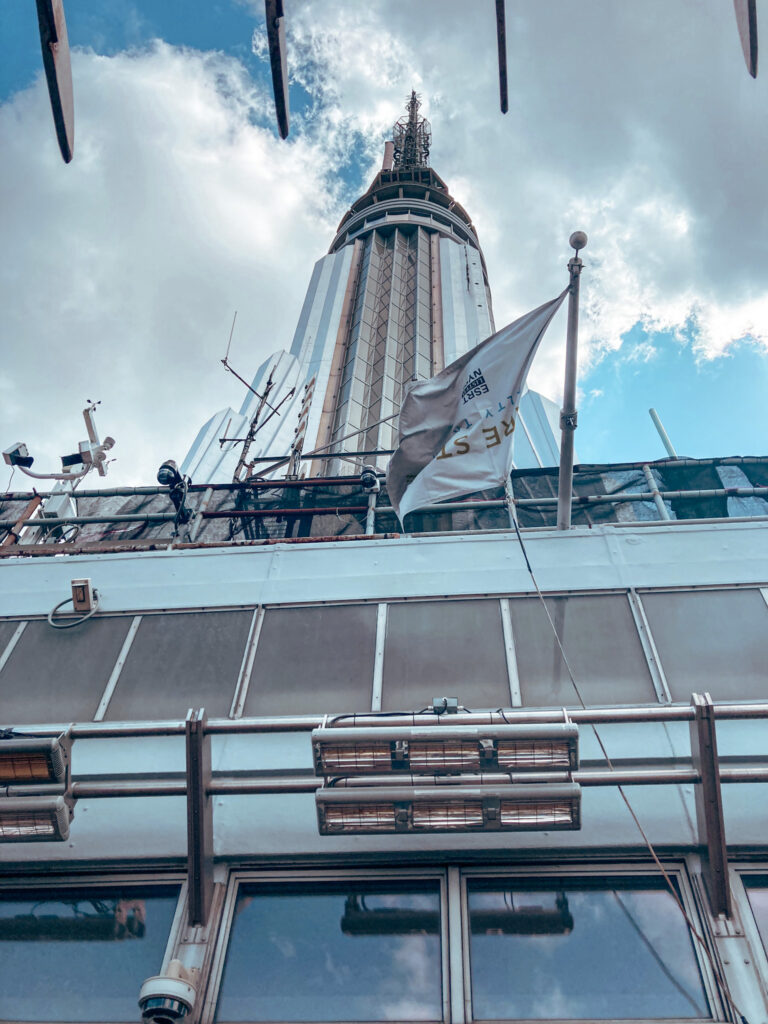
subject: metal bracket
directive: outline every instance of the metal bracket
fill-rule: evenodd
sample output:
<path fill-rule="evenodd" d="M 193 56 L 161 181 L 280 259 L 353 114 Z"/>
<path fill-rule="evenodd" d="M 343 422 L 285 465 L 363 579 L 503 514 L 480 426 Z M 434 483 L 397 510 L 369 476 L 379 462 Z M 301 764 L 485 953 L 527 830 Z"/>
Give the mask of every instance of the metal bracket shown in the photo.
<path fill-rule="evenodd" d="M 728 874 L 727 853 L 717 747 L 714 709 L 712 699 L 708 693 L 703 695 L 693 693 L 691 700 L 694 710 L 694 717 L 690 724 L 691 752 L 694 767 L 701 777 L 701 782 L 694 785 L 697 823 L 700 840 L 707 848 L 702 858 L 702 871 L 712 914 L 716 917 L 722 914 L 732 917 L 732 901 Z"/>
<path fill-rule="evenodd" d="M 574 430 L 577 428 L 578 414 L 577 412 L 567 413 L 561 409 L 560 416 L 560 430 Z"/>
<path fill-rule="evenodd" d="M 203 708 L 197 711 L 190 709 L 185 722 L 186 751 L 187 824 L 188 920 L 189 926 L 206 926 L 210 910 L 213 890 L 213 823 L 212 800 L 209 792 L 211 776 L 210 736 L 206 733 L 207 717 Z"/>

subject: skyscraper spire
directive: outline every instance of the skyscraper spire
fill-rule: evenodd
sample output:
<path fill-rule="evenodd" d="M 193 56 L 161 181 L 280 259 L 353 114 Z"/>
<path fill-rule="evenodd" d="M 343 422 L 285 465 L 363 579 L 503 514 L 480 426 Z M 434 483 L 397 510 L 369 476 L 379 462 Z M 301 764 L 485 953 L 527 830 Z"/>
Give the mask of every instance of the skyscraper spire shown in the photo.
<path fill-rule="evenodd" d="M 418 167 L 425 167 L 429 165 L 429 153 L 431 142 L 431 125 L 426 119 L 417 115 L 421 104 L 416 93 L 413 89 L 406 108 L 408 116 L 400 119 L 393 127 L 394 155 L 394 169 L 408 169 Z"/>

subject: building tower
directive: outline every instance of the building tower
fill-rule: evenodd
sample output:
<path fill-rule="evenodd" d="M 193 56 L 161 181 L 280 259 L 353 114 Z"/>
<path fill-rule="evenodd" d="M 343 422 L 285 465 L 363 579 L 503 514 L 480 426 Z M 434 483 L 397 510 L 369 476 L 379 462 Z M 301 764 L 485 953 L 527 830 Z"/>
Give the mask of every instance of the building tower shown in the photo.
<path fill-rule="evenodd" d="M 393 449 L 397 441 L 396 417 L 410 381 L 429 378 L 494 332 L 495 328 L 485 262 L 473 222 L 429 163 L 431 127 L 419 113 L 420 98 L 412 91 L 404 116 L 393 127 L 393 139 L 385 144 L 383 165 L 366 192 L 355 202 L 341 220 L 327 254 L 316 263 L 289 353 L 276 353 L 259 368 L 252 384 L 260 393 L 270 377 L 284 388 L 296 386 L 294 400 L 255 437 L 254 455 L 284 455 L 293 441 L 304 385 L 313 380 L 313 400 L 307 418 L 304 451 L 327 446 L 332 457 L 314 462 L 311 474 L 336 476 L 358 472 L 365 460 L 384 468 L 389 457 L 337 458 L 336 453 Z M 201 430 L 183 466 L 199 482 L 221 480 L 232 475 L 238 456 L 218 443 L 220 436 L 244 436 L 259 401 L 255 395 L 249 395 L 239 415 L 231 410 L 222 411 Z M 515 456 L 517 466 L 554 465 L 557 461 L 557 410 L 553 404 L 529 391 L 522 404 Z"/>

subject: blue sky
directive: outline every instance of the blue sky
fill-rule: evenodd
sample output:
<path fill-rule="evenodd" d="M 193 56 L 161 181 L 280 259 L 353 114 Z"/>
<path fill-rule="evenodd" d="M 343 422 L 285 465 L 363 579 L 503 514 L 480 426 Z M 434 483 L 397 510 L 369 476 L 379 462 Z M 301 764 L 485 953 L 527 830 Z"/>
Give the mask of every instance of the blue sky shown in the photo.
<path fill-rule="evenodd" d="M 247 377 L 272 350 L 289 347 L 306 286 L 347 205 L 370 182 L 384 141 L 412 86 L 420 90 L 433 131 L 432 163 L 473 218 L 485 253 L 498 327 L 551 297 L 564 286 L 568 234 L 578 227 L 590 234 L 582 283 L 580 415 L 576 452 L 586 462 L 658 458 L 665 454 L 646 411 L 654 404 L 679 452 L 695 456 L 766 453 L 765 397 L 768 383 L 768 213 L 765 202 L 767 75 L 750 80 L 743 65 L 731 5 L 718 0 L 650 0 L 644 5 L 561 0 L 509 10 L 510 114 L 497 112 L 492 3 L 469 18 L 461 0 L 358 4 L 355 0 L 287 2 L 293 131 L 283 144 L 274 129 L 261 2 L 245 0 L 65 0 L 74 71 L 76 115 L 75 160 L 66 168 L 58 158 L 43 85 L 34 4 L 18 2 L 0 5 L 0 139 L 6 161 L 0 196 L 7 253 L 0 275 L 0 338 L 12 356 L 0 371 L 0 442 L 24 438 L 43 461 L 81 434 L 79 415 L 85 397 L 102 397 L 101 428 L 119 439 L 110 483 L 145 482 L 168 454 L 181 459 L 201 423 L 220 407 L 241 405 L 241 387 L 218 368 L 234 310 L 239 310 L 232 360 Z M 561 388 L 565 314 L 554 322 L 531 374 L 531 385 L 558 401 Z"/>

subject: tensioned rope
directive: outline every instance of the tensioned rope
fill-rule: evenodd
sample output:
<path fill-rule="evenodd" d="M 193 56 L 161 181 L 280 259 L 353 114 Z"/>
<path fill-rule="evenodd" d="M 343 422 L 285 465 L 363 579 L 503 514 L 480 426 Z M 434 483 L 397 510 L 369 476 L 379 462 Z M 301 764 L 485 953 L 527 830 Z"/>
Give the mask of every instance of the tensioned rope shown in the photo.
<path fill-rule="evenodd" d="M 748 1024 L 747 1019 L 733 999 L 728 983 L 716 962 L 705 938 L 695 926 L 686 909 L 671 877 L 659 858 L 637 815 L 632 807 L 623 787 L 618 784 L 617 789 L 652 858 L 665 881 L 692 934 L 702 949 L 730 1007 L 743 1024 Z M 514 527 L 526 566 L 550 626 L 572 686 L 583 709 L 587 707 L 575 678 L 561 640 L 532 568 L 516 518 L 514 514 L 510 518 Z M 609 770 L 614 771 L 614 766 L 595 724 L 591 723 L 595 737 Z"/>

